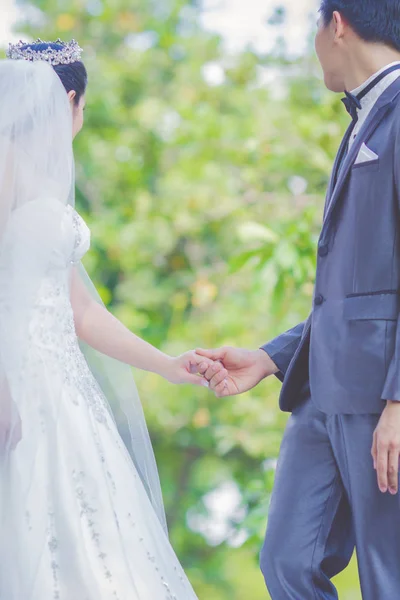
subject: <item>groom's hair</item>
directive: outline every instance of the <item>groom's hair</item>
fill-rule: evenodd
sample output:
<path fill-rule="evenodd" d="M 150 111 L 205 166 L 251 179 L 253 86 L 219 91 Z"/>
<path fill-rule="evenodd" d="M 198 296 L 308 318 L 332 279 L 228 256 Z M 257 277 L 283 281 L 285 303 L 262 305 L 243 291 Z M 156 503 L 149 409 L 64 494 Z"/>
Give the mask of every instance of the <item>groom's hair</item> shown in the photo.
<path fill-rule="evenodd" d="M 400 51 L 400 0 L 321 0 L 320 12 L 323 18 L 325 27 L 331 22 L 334 10 L 340 12 L 360 38 L 367 42 L 383 43 Z"/>

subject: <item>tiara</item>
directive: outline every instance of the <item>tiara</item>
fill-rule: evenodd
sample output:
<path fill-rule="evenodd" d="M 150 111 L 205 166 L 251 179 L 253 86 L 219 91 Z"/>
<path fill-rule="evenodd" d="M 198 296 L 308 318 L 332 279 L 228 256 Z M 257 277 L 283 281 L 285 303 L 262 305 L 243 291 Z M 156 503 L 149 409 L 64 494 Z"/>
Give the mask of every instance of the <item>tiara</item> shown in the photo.
<path fill-rule="evenodd" d="M 69 42 L 64 42 L 58 38 L 56 42 L 52 42 L 42 41 L 40 38 L 33 44 L 21 41 L 16 44 L 10 44 L 7 53 L 7 58 L 14 60 L 41 61 L 45 61 L 54 66 L 62 64 L 70 64 L 79 61 L 83 50 L 74 39 Z M 54 43 L 60 45 L 62 49 L 54 49 L 49 46 L 45 49 L 41 50 L 36 50 L 29 46 L 39 44 L 52 44 Z"/>

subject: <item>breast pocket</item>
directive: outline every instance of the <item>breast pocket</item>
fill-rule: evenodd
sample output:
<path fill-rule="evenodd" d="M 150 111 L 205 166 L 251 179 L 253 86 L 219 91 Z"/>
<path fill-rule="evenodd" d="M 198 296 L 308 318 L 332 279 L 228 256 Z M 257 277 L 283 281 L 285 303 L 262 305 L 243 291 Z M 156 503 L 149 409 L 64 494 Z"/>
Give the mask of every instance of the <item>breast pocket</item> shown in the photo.
<path fill-rule="evenodd" d="M 355 174 L 362 174 L 373 173 L 379 171 L 380 162 L 379 158 L 374 160 L 357 163 L 354 164 L 352 168 L 352 172 Z"/>

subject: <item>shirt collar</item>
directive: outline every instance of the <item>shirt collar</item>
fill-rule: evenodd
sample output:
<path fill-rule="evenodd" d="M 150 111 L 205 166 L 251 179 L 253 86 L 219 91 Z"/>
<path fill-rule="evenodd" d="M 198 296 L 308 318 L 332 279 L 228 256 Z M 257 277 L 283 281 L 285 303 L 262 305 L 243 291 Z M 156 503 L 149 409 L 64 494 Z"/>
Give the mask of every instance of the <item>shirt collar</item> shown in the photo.
<path fill-rule="evenodd" d="M 400 61 L 396 61 L 386 65 L 381 69 L 379 71 L 375 73 L 359 86 L 353 90 L 351 90 L 351 94 L 356 95 L 357 95 L 361 92 L 377 77 L 387 69 L 395 65 L 400 64 Z"/>

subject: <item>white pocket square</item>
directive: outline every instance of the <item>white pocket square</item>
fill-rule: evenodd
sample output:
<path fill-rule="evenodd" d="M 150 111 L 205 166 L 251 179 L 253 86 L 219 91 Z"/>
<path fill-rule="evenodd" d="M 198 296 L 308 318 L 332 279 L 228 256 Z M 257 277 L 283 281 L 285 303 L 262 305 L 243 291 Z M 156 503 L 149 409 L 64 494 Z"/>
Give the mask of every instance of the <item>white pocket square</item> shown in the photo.
<path fill-rule="evenodd" d="M 374 161 L 379 159 L 379 156 L 369 148 L 367 147 L 365 143 L 363 143 L 361 147 L 356 160 L 354 164 L 361 164 L 365 162 L 369 162 Z"/>

